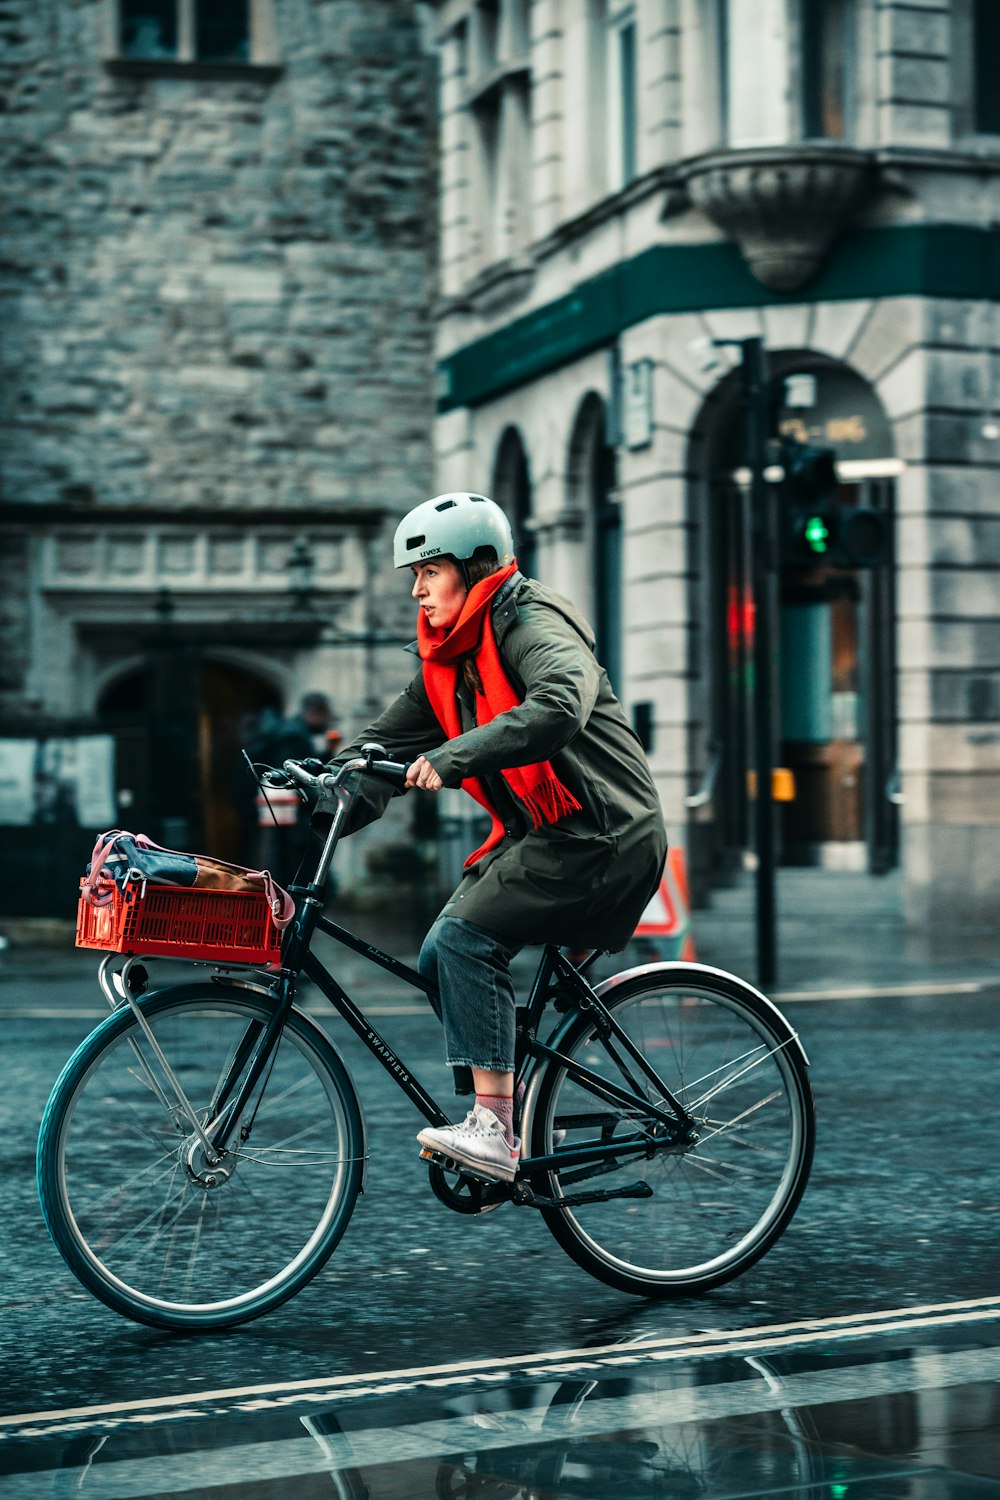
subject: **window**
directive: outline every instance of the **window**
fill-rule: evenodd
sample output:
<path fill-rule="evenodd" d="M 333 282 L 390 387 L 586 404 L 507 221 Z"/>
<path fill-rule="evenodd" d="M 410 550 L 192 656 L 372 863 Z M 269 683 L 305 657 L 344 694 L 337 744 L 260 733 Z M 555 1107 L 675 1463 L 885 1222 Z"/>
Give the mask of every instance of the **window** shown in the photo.
<path fill-rule="evenodd" d="M 588 185 L 592 196 L 599 197 L 622 188 L 636 176 L 637 168 L 637 29 L 632 6 L 609 5 L 608 0 L 589 0 L 586 92 L 587 114 Z"/>
<path fill-rule="evenodd" d="M 705 48 L 708 70 L 705 109 L 712 117 L 718 142 L 729 145 L 730 131 L 730 93 L 732 89 L 729 74 L 730 53 L 729 38 L 729 0 L 714 0 L 713 4 L 706 7 L 705 23 L 706 31 Z"/>
<path fill-rule="evenodd" d="M 1000 92 L 994 79 L 1000 57 L 1000 3 L 996 0 L 951 0 L 951 59 L 953 83 L 953 125 L 956 136 L 979 135 L 1000 136 Z"/>
<path fill-rule="evenodd" d="M 531 84 L 527 10 L 522 0 L 478 0 L 470 12 L 468 106 L 473 128 L 471 175 L 472 226 L 471 259 L 480 268 L 513 257 L 529 243 L 531 232 Z"/>
<path fill-rule="evenodd" d="M 608 16 L 606 0 L 587 0 L 586 103 L 585 125 L 586 135 L 586 177 L 591 196 L 602 197 L 608 190 L 609 153 L 608 148 Z"/>
<path fill-rule="evenodd" d="M 120 51 L 124 57 L 148 59 L 177 57 L 178 51 L 177 0 L 123 0 L 120 16 Z"/>
<path fill-rule="evenodd" d="M 628 18 L 613 28 L 611 43 L 616 54 L 614 71 L 617 97 L 616 121 L 617 129 L 616 153 L 617 159 L 612 168 L 612 181 L 621 186 L 627 185 L 637 174 L 637 152 L 636 25 L 634 19 Z"/>
<path fill-rule="evenodd" d="M 509 426 L 502 436 L 495 459 L 491 494 L 510 519 L 513 533 L 517 560 L 521 572 L 530 577 L 536 576 L 535 537 L 532 522 L 532 491 L 529 463 L 523 442 L 517 429 Z"/>
<path fill-rule="evenodd" d="M 501 194 L 502 221 L 499 227 L 502 244 L 508 253 L 516 253 L 528 244 L 531 234 L 530 204 L 531 200 L 531 99 L 529 77 L 524 72 L 512 75 L 504 92 L 502 124 L 502 148 L 505 165 L 505 180 Z"/>
<path fill-rule="evenodd" d="M 1000 134 L 1000 92 L 996 80 L 996 71 L 1000 56 L 1000 6 L 996 0 L 974 0 L 972 52 L 973 62 L 973 130 L 978 133 Z"/>
<path fill-rule="evenodd" d="M 222 5 L 216 0 L 202 0 L 196 7 L 195 45 L 197 59 L 208 61 L 230 61 L 245 62 L 249 60 L 250 40 L 248 0 L 228 0 Z"/>
<path fill-rule="evenodd" d="M 167 64 L 241 66 L 274 61 L 272 0 L 117 0 L 116 58 L 130 65 Z"/>
<path fill-rule="evenodd" d="M 500 257 L 502 253 L 502 213 L 500 201 L 500 97 L 497 91 L 475 102 L 472 111 L 474 130 L 474 148 L 475 223 L 478 231 L 478 245 L 479 259 L 487 263 Z"/>
<path fill-rule="evenodd" d="M 499 0 L 478 0 L 473 12 L 473 34 L 476 52 L 475 60 L 477 69 L 481 74 L 487 74 L 497 66 L 499 59 L 498 47 L 500 30 Z"/>
<path fill-rule="evenodd" d="M 710 8 L 710 23 L 714 30 L 714 47 L 709 46 L 709 56 L 714 56 L 714 66 L 711 71 L 709 97 L 714 100 L 716 121 L 719 141 L 728 142 L 730 135 L 730 92 L 729 83 L 730 49 L 729 0 L 716 0 Z"/>
<path fill-rule="evenodd" d="M 695 156 L 727 144 L 729 137 L 728 102 L 728 0 L 674 0 L 672 14 L 680 29 L 678 41 L 682 56 L 675 65 L 679 72 L 679 98 L 677 107 L 681 122 L 680 155 Z"/>
<path fill-rule="evenodd" d="M 583 522 L 582 534 L 574 547 L 574 599 L 579 598 L 596 631 L 598 657 L 617 691 L 621 688 L 622 643 L 623 543 L 621 506 L 617 503 L 617 452 L 609 443 L 605 402 L 593 391 L 584 398 L 573 425 L 568 454 L 566 491 L 569 509 Z"/>
<path fill-rule="evenodd" d="M 441 41 L 440 64 L 438 75 L 441 154 L 440 183 L 440 260 L 441 290 L 445 296 L 457 295 L 465 279 L 469 263 L 476 257 L 476 208 L 472 193 L 472 121 L 464 109 L 468 94 L 468 22 L 462 19 Z"/>
<path fill-rule="evenodd" d="M 855 71 L 852 65 L 853 35 L 850 0 L 826 0 L 820 5 L 804 0 L 801 10 L 801 75 L 803 132 L 807 138 L 842 139 L 849 135 L 848 122 L 852 107 L 851 86 Z"/>
<path fill-rule="evenodd" d="M 529 0 L 508 0 L 505 15 L 505 30 L 504 49 L 506 55 L 516 58 L 527 57 L 530 50 L 530 35 Z"/>

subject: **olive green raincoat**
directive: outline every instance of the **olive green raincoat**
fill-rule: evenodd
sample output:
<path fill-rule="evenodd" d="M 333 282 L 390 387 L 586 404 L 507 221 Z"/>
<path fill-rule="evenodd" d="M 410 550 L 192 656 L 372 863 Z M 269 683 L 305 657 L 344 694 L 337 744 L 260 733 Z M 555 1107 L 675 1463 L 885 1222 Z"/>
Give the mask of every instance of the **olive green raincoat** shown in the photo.
<path fill-rule="evenodd" d="M 592 631 L 570 603 L 547 588 L 516 573 L 498 592 L 491 611 L 494 633 L 507 675 L 522 702 L 481 727 L 475 723 L 473 698 L 458 679 L 462 734 L 449 741 L 432 710 L 419 672 L 404 691 L 336 760 L 345 761 L 367 742 L 377 742 L 402 761 L 425 754 L 446 786 L 456 787 L 469 776 L 481 777 L 506 830 L 504 840 L 468 870 L 443 912 L 476 923 L 515 945 L 548 942 L 579 948 L 621 949 L 627 942 L 660 877 L 667 846 L 660 802 L 643 752 L 595 655 Z M 582 809 L 557 823 L 536 829 L 500 774 L 502 770 L 548 760 Z M 354 829 L 379 815 L 393 792 L 368 779 L 351 822 Z"/>

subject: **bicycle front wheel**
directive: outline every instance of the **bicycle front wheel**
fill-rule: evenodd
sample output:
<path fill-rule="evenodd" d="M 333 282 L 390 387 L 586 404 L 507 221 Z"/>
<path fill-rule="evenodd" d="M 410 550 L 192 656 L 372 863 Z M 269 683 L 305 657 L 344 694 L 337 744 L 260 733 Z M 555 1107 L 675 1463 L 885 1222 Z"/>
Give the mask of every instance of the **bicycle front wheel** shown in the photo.
<path fill-rule="evenodd" d="M 272 995 L 233 985 L 204 983 L 170 988 L 143 998 L 139 1007 L 156 1047 L 130 1007 L 115 1012 L 81 1044 L 56 1083 L 43 1117 L 38 1144 L 38 1186 L 43 1213 L 56 1246 L 77 1278 L 109 1307 L 134 1320 L 161 1328 L 205 1330 L 230 1326 L 267 1312 L 297 1292 L 325 1263 L 346 1228 L 362 1184 L 364 1144 L 361 1114 L 354 1088 L 338 1053 L 319 1028 L 296 1010 L 289 1014 L 278 1045 L 219 1161 L 208 1161 L 199 1133 L 234 1094 L 253 1048 L 278 1003 Z"/>
<path fill-rule="evenodd" d="M 805 1189 L 814 1149 L 814 1113 L 805 1057 L 780 1013 L 736 977 L 695 965 L 676 964 L 638 972 L 601 986 L 605 1006 L 660 1082 L 694 1118 L 693 1141 L 669 1145 L 660 1126 L 636 1104 L 625 1105 L 600 1094 L 602 1079 L 658 1106 L 665 1095 L 614 1035 L 604 1036 L 591 1013 L 571 1017 L 554 1044 L 563 1058 L 588 1070 L 592 1081 L 581 1080 L 564 1064 L 549 1061 L 537 1085 L 531 1127 L 532 1156 L 596 1142 L 623 1147 L 620 1156 L 611 1151 L 598 1170 L 570 1166 L 547 1175 L 547 1192 L 556 1199 L 641 1185 L 652 1194 L 543 1210 L 546 1222 L 560 1244 L 588 1272 L 616 1288 L 646 1296 L 675 1297 L 704 1291 L 738 1276 L 763 1255 L 785 1229 Z"/>

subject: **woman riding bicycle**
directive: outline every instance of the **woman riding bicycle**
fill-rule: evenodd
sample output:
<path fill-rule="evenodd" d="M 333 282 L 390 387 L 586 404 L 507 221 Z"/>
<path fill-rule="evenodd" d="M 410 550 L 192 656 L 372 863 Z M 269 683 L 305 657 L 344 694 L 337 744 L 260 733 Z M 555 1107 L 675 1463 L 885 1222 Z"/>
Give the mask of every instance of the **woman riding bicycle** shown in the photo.
<path fill-rule="evenodd" d="M 594 634 L 569 602 L 517 570 L 509 521 L 494 502 L 478 494 L 454 493 L 433 498 L 410 511 L 394 533 L 394 566 L 411 570 L 418 615 L 419 671 L 399 697 L 336 759 L 340 764 L 373 740 L 410 763 L 406 784 L 429 792 L 462 785 L 491 815 L 491 833 L 465 861 L 466 873 L 428 933 L 417 964 L 439 989 L 449 1064 L 456 1068 L 456 1093 L 476 1092 L 475 1107 L 461 1124 L 420 1130 L 418 1142 L 488 1177 L 513 1180 L 519 1156 L 513 1100 L 515 1005 L 509 962 L 524 945 L 544 942 L 612 951 L 623 949 L 659 879 L 667 850 L 660 803 L 645 756 L 594 653 Z M 353 829 L 381 814 L 392 792 L 369 781 L 360 794 Z"/>

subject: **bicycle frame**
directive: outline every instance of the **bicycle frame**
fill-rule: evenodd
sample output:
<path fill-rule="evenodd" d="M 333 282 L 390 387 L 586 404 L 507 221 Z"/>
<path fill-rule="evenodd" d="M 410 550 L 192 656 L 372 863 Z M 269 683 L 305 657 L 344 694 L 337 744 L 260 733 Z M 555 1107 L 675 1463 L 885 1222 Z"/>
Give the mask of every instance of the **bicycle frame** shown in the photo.
<path fill-rule="evenodd" d="M 692 1119 L 632 1043 L 577 968 L 552 945 L 544 947 L 527 1006 L 517 1008 L 517 1080 L 526 1082 L 539 1061 L 559 1064 L 594 1095 L 631 1108 L 661 1128 L 656 1145 L 663 1147 L 687 1140 Z M 536 1035 L 545 1007 L 551 1001 L 564 1010 L 571 1005 L 591 1011 L 609 1049 L 616 1043 L 653 1085 L 664 1105 L 655 1105 L 643 1093 L 618 1051 L 614 1054 L 633 1091 L 610 1082 L 555 1049 Z M 311 950 L 305 950 L 299 971 L 314 983 L 422 1115 L 434 1126 L 448 1125 L 449 1117 L 337 980 Z M 248 1042 L 254 1054 L 237 1095 L 227 1102 L 225 1096 L 250 1054 L 245 1043 L 221 1089 L 217 1105 L 226 1109 L 205 1130 L 216 1152 L 223 1152 L 235 1124 L 243 1113 L 277 1043 L 292 997 L 290 993 L 256 1039 Z M 633 1155 L 648 1156 L 651 1144 L 648 1134 L 638 1129 L 635 1137 L 561 1147 L 549 1155 L 523 1158 L 520 1175 L 591 1166 Z M 366 957 L 369 961 L 430 996 L 436 993 L 432 983 L 406 964 L 365 941 L 322 913 L 315 913 L 312 927 Z M 573 1174 L 580 1181 L 585 1174 Z"/>
<path fill-rule="evenodd" d="M 592 1166 L 687 1141 L 693 1129 L 693 1119 L 664 1084 L 583 976 L 598 955 L 596 951 L 578 969 L 553 944 L 544 946 L 527 1005 L 517 1010 L 515 1078 L 525 1084 L 539 1062 L 561 1065 L 589 1092 L 612 1103 L 628 1106 L 659 1128 L 654 1147 L 649 1134 L 639 1129 L 634 1139 L 620 1137 L 613 1143 L 595 1141 L 558 1149 L 551 1154 L 521 1160 L 521 1176 L 565 1168 Z M 215 1156 L 224 1152 L 269 1064 L 294 1000 L 296 979 L 300 972 L 313 982 L 431 1125 L 448 1125 L 449 1117 L 310 948 L 317 929 L 411 986 L 437 999 L 436 987 L 418 971 L 349 931 L 323 913 L 322 906 L 327 874 L 354 797 L 340 784 L 333 788 L 338 804 L 312 879 L 308 884 L 290 886 L 297 912 L 284 937 L 282 966 L 277 987 L 279 1003 L 269 1021 L 250 1027 L 213 1100 L 214 1118 L 195 1130 Z M 550 1000 L 559 1010 L 574 1007 L 593 1015 L 595 1026 L 631 1088 L 609 1082 L 537 1037 L 543 1013 Z M 661 1103 L 654 1105 L 643 1091 L 626 1058 L 653 1086 Z M 378 771 L 380 763 L 362 759 L 343 768 Z M 180 1092 L 179 1102 L 190 1115 L 190 1108 Z M 130 995 L 126 995 L 142 1022 L 141 1013 Z"/>

